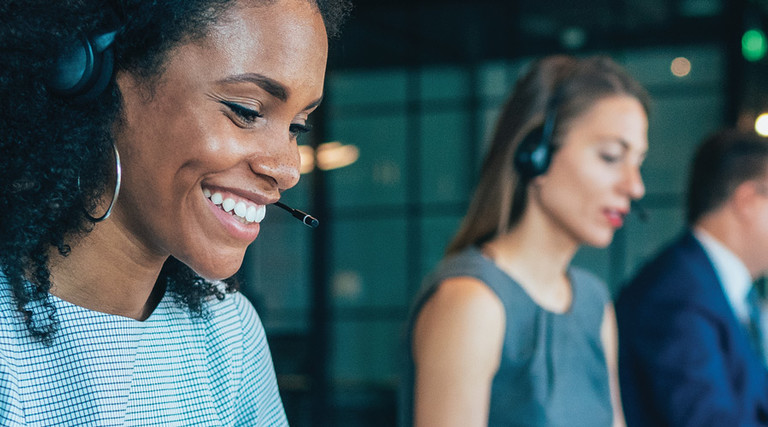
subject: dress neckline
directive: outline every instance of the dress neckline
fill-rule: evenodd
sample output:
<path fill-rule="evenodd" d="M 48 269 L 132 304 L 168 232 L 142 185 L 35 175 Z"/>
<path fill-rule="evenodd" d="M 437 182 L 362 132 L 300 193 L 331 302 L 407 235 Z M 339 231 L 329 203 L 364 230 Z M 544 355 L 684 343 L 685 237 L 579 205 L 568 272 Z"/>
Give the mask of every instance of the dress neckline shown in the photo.
<path fill-rule="evenodd" d="M 505 277 L 517 289 L 521 292 L 530 303 L 534 305 L 540 310 L 552 316 L 559 317 L 568 317 L 572 315 L 577 303 L 578 293 L 574 278 L 572 266 L 567 267 L 566 273 L 571 289 L 571 301 L 567 309 L 561 312 L 551 310 L 538 303 L 527 291 L 520 283 L 517 279 L 513 277 L 505 271 L 498 265 L 477 246 L 471 246 L 470 249 L 486 263 L 492 267 L 497 273 Z"/>

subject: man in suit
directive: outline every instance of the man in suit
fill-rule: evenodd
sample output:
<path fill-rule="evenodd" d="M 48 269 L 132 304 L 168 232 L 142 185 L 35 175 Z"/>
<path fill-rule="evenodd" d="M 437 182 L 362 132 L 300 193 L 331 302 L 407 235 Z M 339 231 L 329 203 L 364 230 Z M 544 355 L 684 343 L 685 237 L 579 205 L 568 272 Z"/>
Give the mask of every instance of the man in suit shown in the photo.
<path fill-rule="evenodd" d="M 723 131 L 705 140 L 696 152 L 688 192 L 688 230 L 646 264 L 622 291 L 616 305 L 619 333 L 619 358 L 621 394 L 628 426 L 749 426 L 768 425 L 768 377 L 759 329 L 753 326 L 756 319 L 753 282 L 768 269 L 768 141 L 751 133 Z"/>

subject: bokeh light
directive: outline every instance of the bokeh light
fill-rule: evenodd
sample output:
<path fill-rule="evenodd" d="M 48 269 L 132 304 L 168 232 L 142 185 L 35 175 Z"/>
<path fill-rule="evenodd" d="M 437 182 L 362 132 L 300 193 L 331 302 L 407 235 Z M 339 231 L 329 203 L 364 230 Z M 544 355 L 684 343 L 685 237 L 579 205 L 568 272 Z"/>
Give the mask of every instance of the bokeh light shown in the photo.
<path fill-rule="evenodd" d="M 761 113 L 755 121 L 755 127 L 754 125 L 755 130 L 759 135 L 764 136 L 768 136 L 768 113 Z"/>
<path fill-rule="evenodd" d="M 670 69 L 673 74 L 678 77 L 682 77 L 686 76 L 690 73 L 691 69 L 691 62 L 687 58 L 683 57 L 677 57 L 672 61 Z"/>
<path fill-rule="evenodd" d="M 766 41 L 766 36 L 763 31 L 756 29 L 750 29 L 743 34 L 742 39 L 742 52 L 745 59 L 753 62 L 762 59 L 766 54 L 766 50 L 768 50 L 768 44 Z"/>

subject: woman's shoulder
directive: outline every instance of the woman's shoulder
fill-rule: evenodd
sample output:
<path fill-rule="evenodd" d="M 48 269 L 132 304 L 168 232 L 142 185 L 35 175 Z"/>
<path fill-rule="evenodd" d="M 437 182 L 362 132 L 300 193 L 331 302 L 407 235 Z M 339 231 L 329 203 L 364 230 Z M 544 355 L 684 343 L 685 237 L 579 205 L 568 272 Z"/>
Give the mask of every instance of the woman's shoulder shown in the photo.
<path fill-rule="evenodd" d="M 238 394 L 242 399 L 238 404 L 243 416 L 247 417 L 254 410 L 269 412 L 278 419 L 284 418 L 270 352 L 263 326 L 254 306 L 241 292 L 225 293 L 223 298 L 209 301 L 209 319 L 207 323 L 207 341 L 206 346 L 210 360 L 225 361 L 217 375 L 232 375 L 228 378 L 238 378 L 239 387 Z"/>
<path fill-rule="evenodd" d="M 445 256 L 437 266 L 435 271 L 449 270 L 447 271 L 466 269 L 480 269 L 487 264 L 487 260 L 483 255 L 480 249 L 474 246 L 470 246 L 459 251 Z"/>
<path fill-rule="evenodd" d="M 206 301 L 207 309 L 215 313 L 229 313 L 234 312 L 240 315 L 245 315 L 256 311 L 250 302 L 240 291 L 228 292 L 226 290 L 226 284 L 222 282 L 214 282 L 214 285 L 218 287 L 223 296 L 222 298 L 212 297 Z"/>
<path fill-rule="evenodd" d="M 433 342 L 435 349 L 446 349 L 452 345 L 462 346 L 468 343 L 473 343 L 477 346 L 496 346 L 501 340 L 504 328 L 505 318 L 503 304 L 496 294 L 481 281 L 470 277 L 452 277 L 441 282 L 424 306 L 415 320 L 414 333 L 417 339 L 429 337 L 428 341 Z"/>
<path fill-rule="evenodd" d="M 500 301 L 495 292 L 482 281 L 474 277 L 462 276 L 445 278 L 436 287 L 430 300 L 430 303 L 442 306 L 455 314 L 458 310 L 464 311 L 481 310 L 500 305 Z"/>
<path fill-rule="evenodd" d="M 0 337 L 4 337 L 12 331 L 24 325 L 23 319 L 18 310 L 16 302 L 10 285 L 2 270 L 0 268 Z M 0 345 L 2 345 L 3 340 L 0 340 Z"/>
<path fill-rule="evenodd" d="M 242 329 L 250 329 L 256 326 L 261 326 L 261 321 L 252 303 L 239 291 L 233 292 L 224 292 L 222 298 L 211 297 L 206 303 L 206 307 L 208 322 L 213 324 L 217 328 L 225 327 L 228 325 Z"/>
<path fill-rule="evenodd" d="M 251 302 L 240 291 L 225 293 L 223 298 L 219 299 L 214 297 L 207 301 L 206 306 L 205 328 L 208 339 L 211 344 L 242 347 L 259 346 L 266 338 L 262 323 L 260 318 Z"/>
<path fill-rule="evenodd" d="M 17 310 L 13 295 L 7 280 L 0 269 L 0 425 L 22 425 L 21 418 L 15 419 L 22 413 L 19 392 L 19 361 L 26 349 L 19 337 L 23 335 L 25 324 L 21 315 Z"/>
<path fill-rule="evenodd" d="M 492 276 L 497 272 L 492 262 L 483 255 L 477 247 L 470 247 L 458 252 L 447 256 L 425 277 L 423 287 L 428 289 L 440 286 L 444 281 L 456 278 L 474 279 L 473 281 L 481 282 L 487 285 L 495 279 Z"/>
<path fill-rule="evenodd" d="M 463 304 L 471 301 L 478 302 L 484 301 L 489 302 L 497 299 L 492 288 L 488 286 L 487 271 L 487 261 L 476 248 L 469 248 L 460 252 L 446 256 L 422 281 L 422 286 L 416 299 L 413 310 L 418 311 L 424 303 L 435 298 L 435 294 L 439 292 L 442 301 L 441 305 Z"/>

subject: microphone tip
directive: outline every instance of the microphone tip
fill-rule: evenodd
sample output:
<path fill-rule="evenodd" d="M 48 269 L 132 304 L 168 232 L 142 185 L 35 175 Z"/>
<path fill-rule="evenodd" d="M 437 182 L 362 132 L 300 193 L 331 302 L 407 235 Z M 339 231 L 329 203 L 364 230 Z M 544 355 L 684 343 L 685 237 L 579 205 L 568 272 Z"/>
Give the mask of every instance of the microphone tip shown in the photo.
<path fill-rule="evenodd" d="M 304 224 L 309 227 L 314 228 L 319 227 L 319 222 L 317 219 L 306 213 L 297 209 L 290 208 L 290 207 L 280 202 L 274 202 L 273 204 L 290 213 L 295 218 L 300 220 Z"/>
<path fill-rule="evenodd" d="M 647 222 L 649 218 L 649 215 L 646 209 L 638 201 L 632 200 L 631 205 L 633 209 L 637 214 L 638 218 L 643 222 Z"/>

